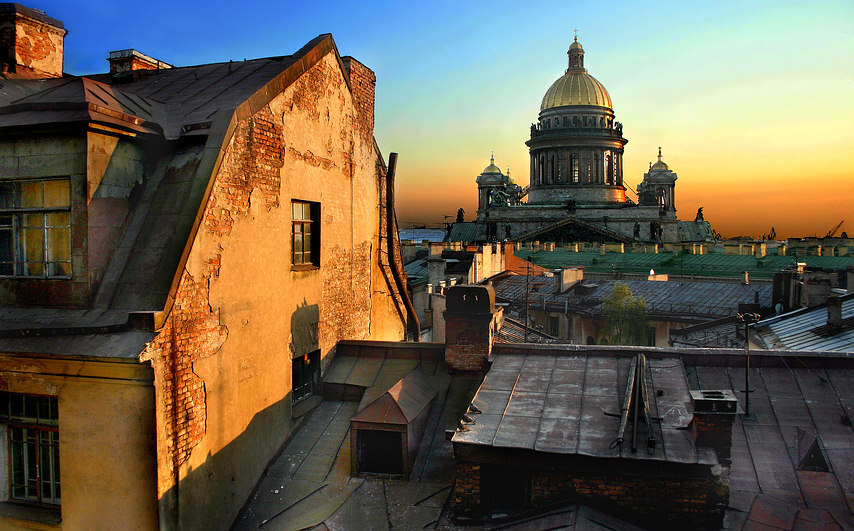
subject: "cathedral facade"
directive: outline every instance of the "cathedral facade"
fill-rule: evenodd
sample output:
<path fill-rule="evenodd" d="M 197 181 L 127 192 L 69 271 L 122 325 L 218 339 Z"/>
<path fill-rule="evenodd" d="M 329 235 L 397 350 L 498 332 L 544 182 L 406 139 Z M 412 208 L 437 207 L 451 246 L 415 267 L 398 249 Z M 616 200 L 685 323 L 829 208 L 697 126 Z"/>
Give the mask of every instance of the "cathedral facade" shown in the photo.
<path fill-rule="evenodd" d="M 637 243 L 675 243 L 713 240 L 711 228 L 699 212 L 696 221 L 680 222 L 676 217 L 675 194 L 676 174 L 662 160 L 660 148 L 657 162 L 651 165 L 638 187 L 638 201 L 634 202 L 627 196 L 623 178 L 623 155 L 626 144 L 621 123 L 616 121 L 611 98 L 604 86 L 588 73 L 584 65 L 584 51 L 577 38 L 568 49 L 569 64 L 564 74 L 544 94 L 537 123 L 531 125 L 530 138 L 526 143 L 530 151 L 530 184 L 523 188 L 502 172 L 492 158 L 489 166 L 477 177 L 478 191 L 477 227 L 479 240 L 537 240 L 564 243 L 586 241 Z"/>

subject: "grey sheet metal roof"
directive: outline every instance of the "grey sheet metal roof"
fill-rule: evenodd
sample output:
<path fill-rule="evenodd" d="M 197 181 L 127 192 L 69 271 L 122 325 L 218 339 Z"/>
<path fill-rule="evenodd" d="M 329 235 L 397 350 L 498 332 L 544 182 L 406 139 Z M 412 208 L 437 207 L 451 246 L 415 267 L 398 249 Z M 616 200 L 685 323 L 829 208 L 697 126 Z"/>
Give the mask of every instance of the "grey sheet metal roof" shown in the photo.
<path fill-rule="evenodd" d="M 758 291 L 760 304 L 764 307 L 771 307 L 772 286 L 765 284 L 746 285 L 733 283 L 670 281 L 621 280 L 584 280 L 577 286 L 557 295 L 553 291 L 553 278 L 541 276 L 531 276 L 527 282 L 524 275 L 509 275 L 493 280 L 497 298 L 514 303 L 523 303 L 528 288 L 531 308 L 541 308 L 544 301 L 547 308 L 576 310 L 594 315 L 600 315 L 602 300 L 612 293 L 615 281 L 628 285 L 634 295 L 646 299 L 648 314 L 680 314 L 690 317 L 709 318 L 726 317 L 734 314 L 739 302 L 752 303 Z"/>
<path fill-rule="evenodd" d="M 830 331 L 827 327 L 828 310 L 826 304 L 798 310 L 760 321 L 754 326 L 753 331 L 764 343 L 765 348 L 812 351 L 833 351 L 854 352 L 854 294 L 843 296 L 842 307 L 842 325 L 839 331 Z"/>
<path fill-rule="evenodd" d="M 521 343 L 525 342 L 526 336 L 523 323 L 506 316 L 503 319 L 502 325 L 496 338 L 496 341 L 504 343 Z M 529 327 L 527 335 L 527 343 L 551 343 L 559 340 L 552 336 Z"/>
<path fill-rule="evenodd" d="M 730 479 L 730 503 L 736 510 L 728 509 L 728 517 L 733 516 L 732 528 L 739 529 L 746 519 L 744 529 L 755 528 L 756 524 L 765 524 L 760 528 L 798 528 L 794 523 L 799 516 L 811 516 L 814 522 L 835 523 L 845 530 L 854 525 L 854 467 L 854 431 L 844 418 L 854 418 L 854 373 L 850 368 L 830 369 L 808 369 L 793 363 L 791 367 L 765 367 L 751 369 L 750 417 L 737 416 L 732 431 L 732 459 Z M 700 366 L 687 368 L 691 389 L 732 389 L 743 405 L 744 368 L 739 367 L 719 367 Z M 800 470 L 798 455 L 799 429 L 817 437 L 829 468 L 829 473 Z"/>
<path fill-rule="evenodd" d="M 686 463 L 698 463 L 700 459 L 688 427 L 693 414 L 685 371 L 680 358 L 649 359 L 649 378 L 654 390 L 663 390 L 661 397 L 653 392 L 652 415 L 663 419 L 653 426 L 657 440 L 661 441 L 652 454 L 642 451 L 631 453 L 628 443 L 611 449 L 611 443 L 616 439 L 620 421 L 619 416 L 631 357 L 604 356 L 582 353 L 546 354 L 533 351 L 519 354 L 498 354 L 472 402 L 480 414 L 471 415 L 476 421 L 453 435 L 452 442 L 485 446 L 526 449 L 540 452 Z M 646 437 L 646 427 L 639 431 Z"/>
<path fill-rule="evenodd" d="M 152 332 L 136 330 L 129 331 L 112 333 L 25 337 L 0 337 L 0 352 L 9 353 L 40 354 L 106 358 L 123 358 L 130 359 L 137 358 L 147 343 L 157 335 Z"/>

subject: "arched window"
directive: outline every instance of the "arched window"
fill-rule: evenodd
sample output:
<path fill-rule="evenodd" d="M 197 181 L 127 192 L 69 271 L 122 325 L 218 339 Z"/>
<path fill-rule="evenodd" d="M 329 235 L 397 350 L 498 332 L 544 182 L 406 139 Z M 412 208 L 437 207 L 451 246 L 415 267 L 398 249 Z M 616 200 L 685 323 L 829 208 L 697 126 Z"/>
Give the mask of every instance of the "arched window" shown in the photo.
<path fill-rule="evenodd" d="M 593 170 L 591 178 L 591 182 L 598 183 L 599 181 L 599 154 L 594 152 L 593 165 Z"/>
<path fill-rule="evenodd" d="M 544 176 L 545 170 L 545 159 L 544 155 L 540 155 L 539 160 L 539 161 L 538 184 L 542 185 L 544 180 L 545 174 Z"/>
<path fill-rule="evenodd" d="M 582 120 L 583 126 L 587 127 L 587 116 L 583 116 Z"/>
<path fill-rule="evenodd" d="M 605 119 L 604 117 L 600 117 L 599 122 L 600 127 L 605 127 Z"/>
<path fill-rule="evenodd" d="M 573 184 L 577 184 L 579 181 L 579 165 L 578 154 L 574 153 L 570 155 L 571 181 Z"/>
<path fill-rule="evenodd" d="M 667 209 L 667 194 L 664 188 L 657 188 L 657 197 L 659 208 L 663 210 Z"/>
<path fill-rule="evenodd" d="M 574 126 L 578 126 L 578 118 L 577 116 L 573 116 L 572 119 L 572 125 Z"/>

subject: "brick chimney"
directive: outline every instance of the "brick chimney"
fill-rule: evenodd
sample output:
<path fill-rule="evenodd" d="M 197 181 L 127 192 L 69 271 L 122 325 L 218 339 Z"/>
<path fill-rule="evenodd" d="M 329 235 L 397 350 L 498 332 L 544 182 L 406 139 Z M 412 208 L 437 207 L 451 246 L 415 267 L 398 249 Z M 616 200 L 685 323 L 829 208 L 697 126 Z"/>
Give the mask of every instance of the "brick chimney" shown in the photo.
<path fill-rule="evenodd" d="M 494 325 L 493 321 L 496 316 L 495 301 L 495 292 L 491 285 L 461 285 L 448 288 L 444 316 L 446 328 L 445 338 L 446 342 L 445 356 L 448 367 L 453 370 L 470 371 L 480 371 L 485 369 L 492 350 Z"/>
<path fill-rule="evenodd" d="M 25 7 L 14 3 L 0 3 L 0 72 L 10 77 L 25 78 L 54 78 L 63 76 L 63 60 L 64 38 L 67 33 L 62 22 L 49 17 L 42 11 Z"/>
<path fill-rule="evenodd" d="M 368 139 L 372 139 L 374 126 L 375 91 L 376 77 L 373 71 L 355 59 L 346 55 L 342 60 L 347 72 L 357 114 L 357 130 Z"/>
<path fill-rule="evenodd" d="M 693 425 L 695 436 L 695 442 L 697 446 L 712 448 L 721 461 L 729 462 L 731 456 L 732 426 L 736 416 L 739 411 L 737 399 L 731 390 L 690 390 L 694 411 Z"/>
<path fill-rule="evenodd" d="M 172 65 L 146 55 L 134 49 L 126 49 L 110 52 L 108 59 L 110 66 L 110 73 L 114 78 L 127 76 L 132 77 L 134 71 L 166 69 L 173 68 Z"/>
<path fill-rule="evenodd" d="M 832 294 L 827 300 L 827 328 L 831 330 L 839 330 L 842 326 L 842 296 L 837 294 Z"/>

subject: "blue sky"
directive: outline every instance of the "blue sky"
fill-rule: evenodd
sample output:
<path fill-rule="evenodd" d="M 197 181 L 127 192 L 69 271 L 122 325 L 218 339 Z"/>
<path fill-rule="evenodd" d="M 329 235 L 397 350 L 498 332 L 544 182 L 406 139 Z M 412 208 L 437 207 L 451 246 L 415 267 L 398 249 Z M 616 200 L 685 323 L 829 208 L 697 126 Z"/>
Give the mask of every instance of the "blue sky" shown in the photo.
<path fill-rule="evenodd" d="M 332 32 L 341 53 L 356 57 L 377 73 L 376 137 L 383 152 L 399 151 L 398 216 L 402 222 L 434 222 L 464 206 L 470 219 L 476 206 L 475 176 L 488 164 L 490 150 L 495 150 L 496 162 L 523 184 L 528 180 L 527 140 L 529 124 L 536 120 L 542 95 L 566 67 L 566 52 L 575 27 L 586 52 L 585 67 L 608 89 L 627 138 L 625 180 L 634 188 L 661 144 L 666 162 L 678 173 L 677 204 L 680 218 L 691 219 L 700 205 L 717 230 L 729 235 L 766 233 L 772 224 L 780 235 L 822 234 L 846 216 L 854 223 L 854 54 L 854 1 L 785 2 L 429 2 L 250 2 L 225 6 L 210 2 L 95 2 L 42 1 L 25 4 L 64 22 L 67 29 L 65 69 L 74 75 L 106 71 L 108 51 L 132 48 L 177 66 L 289 54 L 320 33 Z"/>

